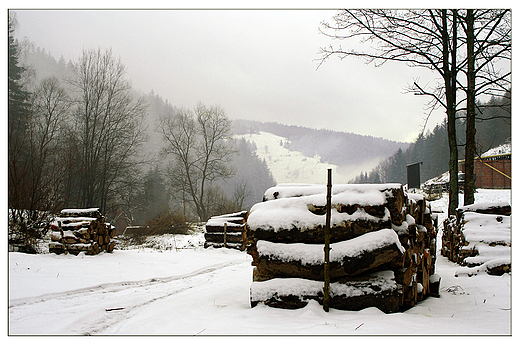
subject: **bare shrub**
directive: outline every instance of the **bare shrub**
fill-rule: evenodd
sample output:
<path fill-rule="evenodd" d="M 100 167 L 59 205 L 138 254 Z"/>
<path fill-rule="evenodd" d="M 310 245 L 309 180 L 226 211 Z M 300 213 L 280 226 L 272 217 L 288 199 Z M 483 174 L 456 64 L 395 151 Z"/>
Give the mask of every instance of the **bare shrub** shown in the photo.
<path fill-rule="evenodd" d="M 163 212 L 158 215 L 149 221 L 147 225 L 149 227 L 146 232 L 146 236 L 169 234 L 189 234 L 190 228 L 186 220 L 182 214 L 178 214 L 174 212 Z"/>

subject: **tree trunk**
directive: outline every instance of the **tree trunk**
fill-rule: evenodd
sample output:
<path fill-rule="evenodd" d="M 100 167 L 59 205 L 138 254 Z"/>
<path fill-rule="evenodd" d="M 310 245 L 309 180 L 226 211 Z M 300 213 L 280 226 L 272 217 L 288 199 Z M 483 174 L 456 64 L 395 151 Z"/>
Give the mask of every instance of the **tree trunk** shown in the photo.
<path fill-rule="evenodd" d="M 448 141 L 450 153 L 449 166 L 450 179 L 449 198 L 449 207 L 448 211 L 449 215 L 455 214 L 458 204 L 458 150 L 456 136 L 456 75 L 457 71 L 456 62 L 456 44 L 457 40 L 456 29 L 456 16 L 455 11 L 453 17 L 453 31 L 451 55 L 451 67 L 450 64 L 450 42 L 448 32 L 448 27 L 447 10 L 442 10 L 442 30 L 443 52 L 443 76 L 446 90 L 447 122 Z"/>
<path fill-rule="evenodd" d="M 475 141 L 476 128 L 475 127 L 475 76 L 474 29 L 474 15 L 473 10 L 468 9 L 466 19 L 465 17 L 466 25 L 468 66 L 467 75 L 467 103 L 466 126 L 465 165 L 464 200 L 464 205 L 474 204 L 474 190 L 475 186 L 474 173 Z"/>
<path fill-rule="evenodd" d="M 324 294 L 323 303 L 323 307 L 324 311 L 328 312 L 330 304 L 330 234 L 331 212 L 331 200 L 332 178 L 332 169 L 328 169 L 327 190 L 327 194 L 326 201 L 327 199 L 326 212 L 326 222 L 324 236 L 325 247 L 324 248 L 324 270 L 323 274 L 324 284 L 323 292 Z"/>

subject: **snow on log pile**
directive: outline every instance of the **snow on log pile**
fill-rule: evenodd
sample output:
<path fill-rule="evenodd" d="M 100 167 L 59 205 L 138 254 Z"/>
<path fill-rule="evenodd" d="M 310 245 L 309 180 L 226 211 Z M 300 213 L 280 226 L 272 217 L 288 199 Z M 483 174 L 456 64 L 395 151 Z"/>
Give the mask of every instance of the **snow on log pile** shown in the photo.
<path fill-rule="evenodd" d="M 451 261 L 469 268 L 458 271 L 458 273 L 471 275 L 483 272 L 493 275 L 500 275 L 511 272 L 511 206 L 507 203 L 478 203 L 458 208 L 456 216 L 451 216 L 444 221 L 444 229 L 442 239 L 442 247 L 441 254 Z"/>
<path fill-rule="evenodd" d="M 438 295 L 440 278 L 434 274 L 436 246 L 436 220 L 432 219 L 429 205 L 421 195 L 406 194 L 400 184 L 372 184 L 368 185 L 333 185 L 330 239 L 330 307 L 345 310 L 359 310 L 369 307 L 376 307 L 387 313 L 405 310 L 429 295 Z M 299 308 L 305 306 L 311 298 L 323 303 L 324 235 L 326 207 L 326 185 L 283 184 L 266 190 L 263 202 L 252 206 L 247 222 L 248 236 L 251 243 L 247 252 L 252 256 L 254 268 L 250 299 L 253 307 L 260 302 L 270 306 L 284 308 Z"/>
<path fill-rule="evenodd" d="M 51 224 L 51 238 L 52 242 L 49 243 L 49 252 L 58 254 L 67 253 L 78 255 L 81 251 L 89 255 L 95 255 L 103 251 L 112 252 L 114 248 L 114 243 L 111 238 L 115 235 L 115 227 L 106 222 L 104 216 L 100 213 L 98 208 L 91 208 L 87 209 L 65 209 L 61 211 L 60 216 L 55 219 Z"/>
<path fill-rule="evenodd" d="M 247 242 L 246 233 L 246 226 L 248 215 L 248 211 L 242 211 L 240 212 L 211 217 L 208 221 L 205 226 L 206 231 L 204 235 L 205 239 L 204 247 L 207 248 L 211 246 L 214 247 L 225 247 L 245 250 Z"/>

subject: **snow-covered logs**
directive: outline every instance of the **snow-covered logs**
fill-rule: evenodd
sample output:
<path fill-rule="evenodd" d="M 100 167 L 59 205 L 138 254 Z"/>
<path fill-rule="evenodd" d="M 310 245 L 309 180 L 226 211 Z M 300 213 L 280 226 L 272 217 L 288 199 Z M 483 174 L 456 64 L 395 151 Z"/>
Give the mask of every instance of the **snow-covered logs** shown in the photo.
<path fill-rule="evenodd" d="M 471 275 L 483 272 L 493 275 L 500 275 L 511 272 L 511 206 L 507 203 L 482 203 L 465 206 L 457 210 L 457 214 L 446 219 L 444 225 L 441 254 L 451 261 L 473 269 L 462 270 L 459 272 Z"/>
<path fill-rule="evenodd" d="M 334 185 L 332 189 L 331 238 L 330 267 L 331 287 L 330 306 L 337 309 L 358 310 L 369 307 L 376 307 L 387 313 L 407 309 L 428 295 L 438 295 L 439 276 L 434 275 L 436 223 L 431 217 L 429 205 L 421 195 L 405 194 L 400 184 L 383 184 L 379 185 Z M 311 298 L 322 303 L 323 295 L 324 235 L 326 196 L 326 185 L 289 185 L 285 184 L 268 189 L 264 196 L 264 202 L 253 205 L 247 222 L 248 236 L 251 241 L 248 252 L 253 258 L 253 282 L 251 288 L 251 306 L 261 302 L 271 306 L 286 308 L 296 308 L 305 306 Z"/>
<path fill-rule="evenodd" d="M 100 213 L 98 208 L 90 208 L 88 209 L 65 209 L 61 211 L 60 216 L 55 219 L 51 224 L 51 238 L 52 242 L 49 243 L 49 252 L 58 254 L 67 253 L 78 255 L 81 251 L 89 255 L 95 255 L 103 251 L 108 252 L 112 252 L 114 248 L 114 243 L 111 238 L 115 235 L 115 227 L 106 222 L 104 216 Z"/>
<path fill-rule="evenodd" d="M 213 247 L 225 247 L 245 250 L 247 242 L 246 233 L 246 224 L 248 216 L 248 211 L 242 211 L 240 212 L 211 217 L 205 225 L 206 232 L 205 233 L 205 248 L 212 246 Z"/>

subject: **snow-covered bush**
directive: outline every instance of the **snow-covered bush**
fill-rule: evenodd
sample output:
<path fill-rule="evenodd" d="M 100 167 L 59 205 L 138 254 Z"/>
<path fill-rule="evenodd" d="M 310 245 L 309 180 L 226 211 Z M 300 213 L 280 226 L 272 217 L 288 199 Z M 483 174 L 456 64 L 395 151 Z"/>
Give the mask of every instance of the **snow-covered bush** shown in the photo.
<path fill-rule="evenodd" d="M 8 220 L 8 235 L 9 251 L 15 251 L 35 254 L 39 252 L 38 243 L 43 238 L 50 228 L 50 223 L 54 217 L 47 212 L 9 209 Z"/>

